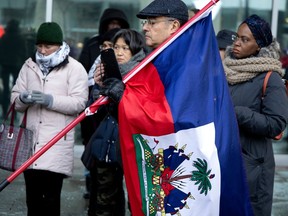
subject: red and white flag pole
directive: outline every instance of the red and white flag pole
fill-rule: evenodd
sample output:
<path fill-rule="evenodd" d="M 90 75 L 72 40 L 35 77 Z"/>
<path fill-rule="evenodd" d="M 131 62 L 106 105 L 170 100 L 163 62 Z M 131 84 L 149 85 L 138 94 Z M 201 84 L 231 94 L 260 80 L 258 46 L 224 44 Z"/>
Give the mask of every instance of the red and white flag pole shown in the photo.
<path fill-rule="evenodd" d="M 0 183 L 0 192 L 14 180 L 18 176 L 24 171 L 36 160 L 54 145 L 58 141 L 64 136 L 87 116 L 89 115 L 93 115 L 98 109 L 101 106 L 110 102 L 107 97 L 102 96 L 91 105 L 75 119 L 69 124 L 60 132 L 46 144 L 37 152 L 33 155 L 15 171 L 6 179 Z M 150 62 L 161 52 L 192 25 L 200 19 L 204 17 L 210 13 L 212 6 L 216 4 L 220 0 L 212 0 L 198 12 L 184 25 L 173 35 L 169 38 L 162 44 L 152 52 L 140 63 L 133 69 L 124 77 L 123 82 L 125 83 L 140 71 L 144 67 Z"/>

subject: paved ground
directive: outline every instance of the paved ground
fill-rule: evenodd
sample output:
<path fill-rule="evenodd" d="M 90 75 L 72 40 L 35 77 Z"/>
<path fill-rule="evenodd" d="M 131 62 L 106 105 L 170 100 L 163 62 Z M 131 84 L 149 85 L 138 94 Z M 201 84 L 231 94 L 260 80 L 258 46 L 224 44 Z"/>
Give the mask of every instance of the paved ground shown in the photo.
<path fill-rule="evenodd" d="M 61 216 L 86 216 L 87 204 L 88 204 L 86 200 L 82 198 L 85 188 L 84 168 L 80 160 L 81 154 L 83 151 L 83 145 L 75 145 L 75 155 L 74 174 L 71 178 L 65 179 L 63 187 L 61 208 L 62 212 Z M 0 216 L 26 216 L 25 192 L 24 179 L 22 173 L 9 185 L 0 193 Z M 0 175 L 1 181 L 7 178 L 11 173 L 6 171 L 0 170 Z"/>
<path fill-rule="evenodd" d="M 83 174 L 84 172 L 84 168 L 80 160 L 80 157 L 83 150 L 83 145 L 76 145 L 75 148 L 75 168 L 73 177 L 65 180 L 64 183 L 62 195 L 62 212 L 61 216 L 86 216 L 87 205 L 87 201 L 82 198 L 83 193 L 85 190 L 85 183 Z M 0 216 L 25 216 L 26 214 L 24 180 L 22 175 L 20 175 L 9 185 L 0 193 Z M 272 216 L 288 216 L 288 154 L 276 154 L 276 162 L 277 166 L 275 180 L 275 188 L 274 195 L 273 212 Z M 2 181 L 8 177 L 12 173 L 0 170 L 0 181 Z"/>

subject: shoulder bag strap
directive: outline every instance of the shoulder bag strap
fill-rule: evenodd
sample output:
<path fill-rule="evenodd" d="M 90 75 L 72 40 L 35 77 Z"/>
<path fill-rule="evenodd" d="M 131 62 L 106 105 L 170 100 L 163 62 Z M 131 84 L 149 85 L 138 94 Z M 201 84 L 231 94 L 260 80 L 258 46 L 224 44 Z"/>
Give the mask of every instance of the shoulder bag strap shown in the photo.
<path fill-rule="evenodd" d="M 14 124 L 15 114 L 15 103 L 14 101 L 11 105 L 9 110 L 5 118 L 5 122 L 6 120 L 9 116 L 11 111 L 11 117 L 10 122 L 9 133 L 8 131 L 7 137 L 8 139 L 12 139 L 13 137 Z"/>
<path fill-rule="evenodd" d="M 11 113 L 11 118 L 10 125 L 13 125 L 14 120 L 15 116 L 15 102 L 13 102 L 10 106 L 8 112 L 6 114 L 3 122 L 6 122 L 9 118 L 9 117 Z"/>
<path fill-rule="evenodd" d="M 9 133 L 7 134 L 7 138 L 13 139 L 11 138 L 13 138 L 14 130 L 14 123 L 16 111 L 15 110 L 15 102 L 13 102 L 10 107 L 8 112 L 7 113 L 4 121 L 5 121 L 9 118 L 10 112 L 11 114 L 10 122 Z M 26 128 L 27 111 L 27 108 L 26 110 L 23 117 L 22 122 L 20 125 L 21 128 Z"/>
<path fill-rule="evenodd" d="M 264 97 L 265 93 L 269 78 L 271 76 L 272 72 L 273 71 L 268 71 L 264 79 L 262 90 L 262 100 Z"/>
<path fill-rule="evenodd" d="M 20 127 L 25 128 L 26 128 L 27 114 L 27 110 L 29 109 L 26 109 L 24 115 L 23 114 L 22 124 L 21 122 Z"/>
<path fill-rule="evenodd" d="M 272 72 L 273 71 L 268 71 L 264 79 L 262 91 L 262 99 L 263 101 L 264 97 L 268 81 L 270 76 L 271 76 Z M 283 132 L 281 132 L 281 133 L 273 138 L 275 140 L 280 140 L 282 138 L 283 134 Z"/>

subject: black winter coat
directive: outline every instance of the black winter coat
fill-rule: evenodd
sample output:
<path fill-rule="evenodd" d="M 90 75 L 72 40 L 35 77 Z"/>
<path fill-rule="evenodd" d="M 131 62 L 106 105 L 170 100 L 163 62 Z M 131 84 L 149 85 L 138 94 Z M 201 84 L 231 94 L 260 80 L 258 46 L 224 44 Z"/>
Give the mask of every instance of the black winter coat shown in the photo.
<path fill-rule="evenodd" d="M 266 73 L 261 73 L 261 74 L 246 82 L 235 85 L 230 85 L 229 87 L 237 118 L 240 131 L 241 143 L 243 149 L 258 158 L 263 157 L 268 154 L 268 150 L 271 143 L 271 139 L 280 133 L 285 129 L 288 119 L 288 101 L 285 86 L 281 78 L 278 73 L 272 73 L 268 81 L 267 87 L 263 99 L 262 98 L 262 94 L 263 84 Z M 266 148 L 262 146 L 265 144 Z"/>
<path fill-rule="evenodd" d="M 282 132 L 285 128 L 288 121 L 288 101 L 284 84 L 279 74 L 274 72 L 270 75 L 263 100 L 262 95 L 263 84 L 266 72 L 260 74 L 249 81 L 229 86 L 231 96 L 233 101 L 239 127 L 243 158 L 245 163 L 251 201 L 253 204 L 255 215 L 260 215 L 256 212 L 266 212 L 270 215 L 271 209 L 264 210 L 267 207 L 272 206 L 273 188 L 275 167 L 274 155 L 272 145 L 272 138 Z M 271 202 L 271 205 L 262 205 L 262 201 L 267 203 Z"/>

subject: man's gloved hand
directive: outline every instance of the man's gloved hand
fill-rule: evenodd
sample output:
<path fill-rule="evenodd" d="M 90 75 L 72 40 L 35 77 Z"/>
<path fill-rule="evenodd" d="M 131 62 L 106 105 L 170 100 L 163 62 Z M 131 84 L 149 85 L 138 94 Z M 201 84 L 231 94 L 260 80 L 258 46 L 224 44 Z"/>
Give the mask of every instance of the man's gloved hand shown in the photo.
<path fill-rule="evenodd" d="M 53 103 L 53 96 L 49 94 L 45 94 L 39 91 L 33 90 L 31 94 L 32 98 L 32 100 L 33 100 L 35 104 L 40 104 L 48 108 L 51 108 Z"/>
<path fill-rule="evenodd" d="M 120 80 L 116 78 L 109 78 L 103 82 L 103 86 L 100 90 L 100 94 L 103 95 L 107 96 L 113 100 L 114 102 L 119 103 L 121 99 L 125 88 L 125 84 Z"/>
<path fill-rule="evenodd" d="M 26 104 L 30 104 L 28 105 L 34 104 L 34 100 L 33 100 L 31 95 L 31 91 L 25 90 L 27 91 L 21 92 L 19 97 L 22 102 Z"/>

